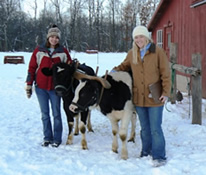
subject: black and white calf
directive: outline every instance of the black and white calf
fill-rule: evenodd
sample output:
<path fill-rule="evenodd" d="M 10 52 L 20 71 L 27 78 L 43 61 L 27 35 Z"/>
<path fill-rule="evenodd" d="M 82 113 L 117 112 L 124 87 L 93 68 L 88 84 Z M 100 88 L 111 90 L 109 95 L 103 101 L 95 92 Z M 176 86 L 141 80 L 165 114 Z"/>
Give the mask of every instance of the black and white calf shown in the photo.
<path fill-rule="evenodd" d="M 136 119 L 136 113 L 134 113 L 134 106 L 132 102 L 132 79 L 129 73 L 118 71 L 120 72 L 115 72 L 108 75 L 104 82 L 104 75 L 102 78 L 98 77 L 90 79 L 91 78 L 83 78 L 75 90 L 75 95 L 70 106 L 70 111 L 77 112 L 85 110 L 87 108 L 91 109 L 96 108 L 101 111 L 101 113 L 107 116 L 110 120 L 112 127 L 113 139 L 112 146 L 112 150 L 117 153 L 118 151 L 118 133 L 122 142 L 122 146 L 121 155 L 122 159 L 128 159 L 127 143 L 127 139 L 128 127 L 130 121 L 132 121 L 132 125 L 131 136 L 129 140 L 134 140 L 135 135 Z M 120 129 L 118 122 L 121 121 Z M 108 81 L 105 83 L 106 79 Z"/>
<path fill-rule="evenodd" d="M 74 73 L 78 70 L 84 71 L 86 74 L 93 75 L 94 77 L 95 74 L 92 68 L 83 64 L 79 64 L 77 62 L 73 61 L 74 62 L 70 65 L 65 63 L 60 63 L 54 64 L 52 68 L 51 69 L 47 68 L 43 68 L 42 71 L 46 76 L 53 76 L 53 81 L 55 90 L 57 94 L 58 95 L 62 97 L 64 110 L 66 114 L 69 131 L 67 141 L 66 145 L 67 144 L 72 144 L 73 142 L 73 133 L 74 117 L 77 117 L 76 121 L 75 134 L 77 134 L 80 129 L 82 135 L 82 139 L 81 143 L 83 149 L 87 149 L 87 144 L 85 136 L 86 129 L 85 126 L 87 122 L 88 131 L 92 131 L 92 129 L 90 121 L 90 109 L 89 111 L 87 107 L 82 111 L 79 113 L 75 113 L 70 110 L 69 111 L 69 106 L 71 103 L 74 96 L 74 91 L 77 86 L 79 83 L 79 81 L 73 77 Z M 79 125 L 79 129 L 78 131 L 77 128 L 78 123 L 79 119 L 79 114 L 80 116 L 81 121 Z"/>

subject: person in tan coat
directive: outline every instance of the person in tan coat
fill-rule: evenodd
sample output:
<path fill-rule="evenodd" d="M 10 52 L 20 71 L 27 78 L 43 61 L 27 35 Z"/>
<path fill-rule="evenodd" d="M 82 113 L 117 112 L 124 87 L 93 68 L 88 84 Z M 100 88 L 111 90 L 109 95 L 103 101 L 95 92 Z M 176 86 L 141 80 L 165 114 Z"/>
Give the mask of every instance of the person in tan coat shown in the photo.
<path fill-rule="evenodd" d="M 169 65 L 167 57 L 163 49 L 158 47 L 153 43 L 151 39 L 148 31 L 146 27 L 142 26 L 138 26 L 133 29 L 132 38 L 134 39 L 132 49 L 129 50 L 125 59 L 118 67 L 114 67 L 112 71 L 131 71 L 133 78 L 133 102 L 135 106 L 139 119 L 141 127 L 141 133 L 142 149 L 140 157 L 148 156 L 152 156 L 154 166 L 160 166 L 166 163 L 165 139 L 161 125 L 162 125 L 162 121 L 163 111 L 164 104 L 170 95 L 170 89 L 171 83 Z M 157 102 L 153 99 L 154 95 L 152 96 L 149 86 L 158 82 L 159 82 L 161 89 L 161 93 L 159 97 L 159 102 Z"/>

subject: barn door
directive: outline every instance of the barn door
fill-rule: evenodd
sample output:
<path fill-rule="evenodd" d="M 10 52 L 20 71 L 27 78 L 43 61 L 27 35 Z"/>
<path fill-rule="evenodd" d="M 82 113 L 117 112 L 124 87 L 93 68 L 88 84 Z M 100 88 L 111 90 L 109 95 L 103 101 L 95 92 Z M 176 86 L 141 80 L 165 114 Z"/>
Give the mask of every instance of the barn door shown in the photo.
<path fill-rule="evenodd" d="M 167 25 L 164 29 L 164 42 L 163 47 L 164 45 L 164 49 L 166 52 L 169 59 L 170 51 L 170 47 L 172 40 L 172 28 L 173 30 L 172 25 Z"/>

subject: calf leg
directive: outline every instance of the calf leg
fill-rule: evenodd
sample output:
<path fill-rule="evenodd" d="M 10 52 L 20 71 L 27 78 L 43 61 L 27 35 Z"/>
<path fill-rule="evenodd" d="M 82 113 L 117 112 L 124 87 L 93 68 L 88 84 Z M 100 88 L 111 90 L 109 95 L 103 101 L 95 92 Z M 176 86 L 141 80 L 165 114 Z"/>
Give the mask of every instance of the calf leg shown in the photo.
<path fill-rule="evenodd" d="M 66 144 L 69 145 L 73 144 L 73 136 L 74 134 L 77 135 L 78 135 L 79 131 L 78 125 L 79 121 L 78 123 L 79 118 L 78 114 L 75 116 L 72 115 L 72 113 L 68 113 L 67 118 L 68 125 L 69 131 L 67 140 Z M 74 133 L 73 133 L 74 121 L 74 117 L 76 118 L 75 129 L 75 133 Z"/>
<path fill-rule="evenodd" d="M 82 144 L 82 149 L 88 149 L 87 145 L 86 136 L 86 122 L 88 114 L 88 110 L 87 110 L 83 112 L 81 112 L 81 121 L 79 127 L 79 129 L 82 135 L 81 146 Z"/>
<path fill-rule="evenodd" d="M 79 135 L 79 117 L 80 119 L 79 114 L 77 114 L 75 118 L 75 126 L 74 135 Z"/>
<path fill-rule="evenodd" d="M 87 119 L 87 128 L 89 132 L 94 132 L 92 128 L 91 121 L 91 112 L 89 109 Z M 78 135 L 79 133 L 79 123 L 80 115 L 79 117 L 80 114 L 76 116 L 75 124 L 75 128 L 74 135 Z"/>
<path fill-rule="evenodd" d="M 74 113 L 73 113 L 69 110 L 69 106 L 68 108 L 70 102 L 69 99 L 70 98 L 63 97 L 63 107 L 67 118 L 68 130 L 69 131 L 66 144 L 70 144 L 69 145 L 73 143 L 73 132 L 74 120 L 73 116 L 74 118 Z"/>
<path fill-rule="evenodd" d="M 67 118 L 68 130 L 69 130 L 66 144 L 69 145 L 67 144 L 71 145 L 73 142 L 73 130 L 74 122 L 73 115 L 70 113 L 65 113 L 67 114 Z"/>
<path fill-rule="evenodd" d="M 112 151 L 116 153 L 118 153 L 118 137 L 117 136 L 119 127 L 118 129 L 118 121 L 115 119 L 111 117 L 110 120 L 112 127 L 113 140 L 112 143 Z"/>
<path fill-rule="evenodd" d="M 87 123 L 87 128 L 89 132 L 94 132 L 92 128 L 91 121 L 91 112 L 92 111 L 88 110 Z"/>
<path fill-rule="evenodd" d="M 69 145 L 73 144 L 73 128 L 74 122 L 70 122 L 68 123 L 69 129 L 69 131 L 66 144 Z"/>
<path fill-rule="evenodd" d="M 122 142 L 121 158 L 126 160 L 128 157 L 127 142 L 126 138 L 127 139 L 128 126 L 132 116 L 132 113 L 128 112 L 125 112 L 121 120 L 121 124 L 119 132 L 119 135 Z"/>
<path fill-rule="evenodd" d="M 135 110 L 132 114 L 131 123 L 131 130 L 130 137 L 128 141 L 128 142 L 132 142 L 130 141 L 135 142 L 135 132 L 136 126 L 137 116 Z"/>
<path fill-rule="evenodd" d="M 80 126 L 80 131 L 82 135 L 82 139 L 81 142 L 82 148 L 83 150 L 88 149 L 87 145 L 86 136 L 86 129 L 85 125 L 81 120 L 80 124 L 79 128 Z"/>

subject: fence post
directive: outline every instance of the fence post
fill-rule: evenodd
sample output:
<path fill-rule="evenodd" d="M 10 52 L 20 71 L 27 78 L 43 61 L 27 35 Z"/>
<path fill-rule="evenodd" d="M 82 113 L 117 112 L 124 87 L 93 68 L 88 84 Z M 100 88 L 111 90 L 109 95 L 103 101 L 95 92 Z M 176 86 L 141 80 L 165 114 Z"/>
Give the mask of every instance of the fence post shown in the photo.
<path fill-rule="evenodd" d="M 177 70 L 173 69 L 173 65 L 177 63 L 177 43 L 171 43 L 170 48 L 170 62 L 172 63 L 171 68 L 171 82 L 172 80 L 171 84 L 172 82 L 171 87 L 171 104 L 175 104 L 176 102 L 176 71 Z"/>
<path fill-rule="evenodd" d="M 192 124 L 202 124 L 202 75 L 200 74 L 201 75 L 193 76 L 192 77 L 192 110 Z M 198 54 L 192 54 L 192 66 L 198 68 L 200 71 L 201 69 L 201 56 L 198 52 Z"/>

